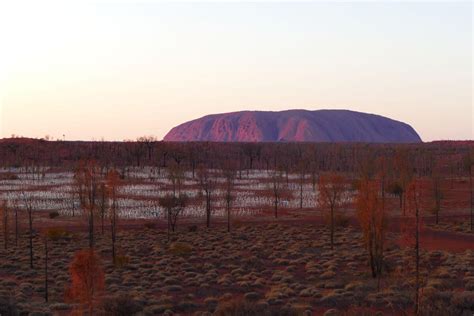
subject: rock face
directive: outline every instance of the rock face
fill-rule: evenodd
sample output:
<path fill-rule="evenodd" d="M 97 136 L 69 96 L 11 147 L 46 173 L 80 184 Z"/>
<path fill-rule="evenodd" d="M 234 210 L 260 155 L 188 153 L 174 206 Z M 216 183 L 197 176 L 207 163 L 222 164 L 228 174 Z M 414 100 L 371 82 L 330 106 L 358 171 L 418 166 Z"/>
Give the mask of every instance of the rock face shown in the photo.
<path fill-rule="evenodd" d="M 238 142 L 359 142 L 384 143 L 414 143 L 421 142 L 421 138 L 412 127 L 407 124 L 377 115 L 345 110 L 318 110 L 314 111 L 302 110 L 290 110 L 281 112 L 259 111 L 247 111 L 210 115 L 184 123 L 174 128 L 164 137 L 164 141 L 175 141 L 179 142 L 192 141 Z"/>

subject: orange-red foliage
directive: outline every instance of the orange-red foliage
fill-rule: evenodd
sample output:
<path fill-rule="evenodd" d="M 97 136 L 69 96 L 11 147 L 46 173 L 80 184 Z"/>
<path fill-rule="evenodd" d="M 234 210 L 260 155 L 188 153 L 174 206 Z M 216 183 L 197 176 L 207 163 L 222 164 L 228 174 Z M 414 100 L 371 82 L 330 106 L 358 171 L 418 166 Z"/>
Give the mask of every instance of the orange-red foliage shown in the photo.
<path fill-rule="evenodd" d="M 385 227 L 385 218 L 382 200 L 378 193 L 378 189 L 379 185 L 377 181 L 366 180 L 361 182 L 356 202 L 357 215 L 362 229 L 364 239 L 369 256 L 369 261 L 373 277 L 379 276 L 381 272 L 383 260 L 383 254 Z"/>
<path fill-rule="evenodd" d="M 92 249 L 87 249 L 76 252 L 73 260 L 69 268 L 71 279 L 71 285 L 66 294 L 67 298 L 73 301 L 79 302 L 88 307 L 90 316 L 92 315 L 95 302 L 101 295 L 104 289 L 104 273 L 100 259 Z"/>

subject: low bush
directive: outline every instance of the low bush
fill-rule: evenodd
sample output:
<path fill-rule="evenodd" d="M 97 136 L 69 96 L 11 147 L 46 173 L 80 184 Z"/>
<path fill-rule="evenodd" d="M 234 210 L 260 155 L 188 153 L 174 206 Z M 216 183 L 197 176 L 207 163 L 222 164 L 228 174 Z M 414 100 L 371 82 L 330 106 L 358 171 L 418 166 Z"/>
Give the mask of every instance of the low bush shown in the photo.
<path fill-rule="evenodd" d="M 52 211 L 50 212 L 49 213 L 49 218 L 52 219 L 59 217 L 60 214 L 56 211 Z"/>
<path fill-rule="evenodd" d="M 10 172 L 6 172 L 4 173 L 0 173 L 0 180 L 19 180 L 19 179 L 18 175 Z"/>
<path fill-rule="evenodd" d="M 0 315 L 19 315 L 18 310 L 15 303 L 11 298 L 5 297 L 0 297 Z"/>
<path fill-rule="evenodd" d="M 170 244 L 169 249 L 170 252 L 175 255 L 186 255 L 190 254 L 193 250 L 193 246 L 191 244 L 182 242 L 174 242 Z"/>
<path fill-rule="evenodd" d="M 150 229 L 154 229 L 156 228 L 156 224 L 152 222 L 147 222 L 144 224 L 145 228 Z"/>
<path fill-rule="evenodd" d="M 115 263 L 116 267 L 121 268 L 129 264 L 130 262 L 130 258 L 129 256 L 121 255 L 117 255 L 116 258 Z"/>
<path fill-rule="evenodd" d="M 70 239 L 73 237 L 71 233 L 63 228 L 49 228 L 46 234 L 49 239 L 55 241 L 61 240 L 64 239 Z"/>
<path fill-rule="evenodd" d="M 102 303 L 104 311 L 106 315 L 117 316 L 128 316 L 135 315 L 143 310 L 142 306 L 138 302 L 134 300 L 129 296 L 125 294 L 121 294 L 117 296 L 105 298 Z"/>
<path fill-rule="evenodd" d="M 260 304 L 256 302 L 251 302 L 246 300 L 238 299 L 234 299 L 236 300 L 221 301 L 213 315 L 220 316 L 229 316 L 227 315 L 237 316 L 294 316 L 302 314 L 297 310 L 293 308 L 285 307 L 280 307 L 277 309 L 273 309 L 266 304 Z"/>

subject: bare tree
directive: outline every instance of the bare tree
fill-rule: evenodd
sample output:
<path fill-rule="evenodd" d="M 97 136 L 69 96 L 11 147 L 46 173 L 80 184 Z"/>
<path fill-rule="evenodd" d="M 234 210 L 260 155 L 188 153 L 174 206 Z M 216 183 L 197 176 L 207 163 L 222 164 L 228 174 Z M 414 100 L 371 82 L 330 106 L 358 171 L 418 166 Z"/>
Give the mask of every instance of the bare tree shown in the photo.
<path fill-rule="evenodd" d="M 109 216 L 111 227 L 111 234 L 112 254 L 113 264 L 116 265 L 116 248 L 115 246 L 116 242 L 118 221 L 117 204 L 117 200 L 118 188 L 120 184 L 120 176 L 118 172 L 113 168 L 107 175 L 106 185 L 107 191 L 107 195 L 110 201 L 108 204 L 109 206 Z"/>
<path fill-rule="evenodd" d="M 421 194 L 422 196 L 421 188 L 421 184 L 420 180 L 414 179 L 409 184 L 407 188 L 407 206 L 410 217 L 414 219 L 414 227 L 408 226 L 408 232 L 414 234 L 415 265 L 415 315 L 417 315 L 419 311 L 420 277 L 420 242 L 421 220 Z"/>
<path fill-rule="evenodd" d="M 168 242 L 170 239 L 170 228 L 174 234 L 179 216 L 186 206 L 188 199 L 186 195 L 182 195 L 176 196 L 169 194 L 159 199 L 159 203 L 165 210 L 167 214 L 168 223 L 167 228 Z"/>
<path fill-rule="evenodd" d="M 99 216 L 101 220 L 101 230 L 102 236 L 104 233 L 104 226 L 105 218 L 107 214 L 108 207 L 108 191 L 105 182 L 101 182 L 98 187 L 98 206 Z"/>
<path fill-rule="evenodd" d="M 89 247 L 93 249 L 94 243 L 94 219 L 97 208 L 97 203 L 99 184 L 99 169 L 97 165 L 94 161 L 86 161 L 81 163 L 75 174 L 75 178 L 80 194 L 81 205 L 88 224 L 89 242 Z"/>
<path fill-rule="evenodd" d="M 13 208 L 15 216 L 15 246 L 18 246 L 19 227 L 18 209 L 18 202 L 15 200 L 13 203 Z"/>
<path fill-rule="evenodd" d="M 299 208 L 302 209 L 303 207 L 303 191 L 304 185 L 306 181 L 307 167 L 307 162 L 303 160 L 301 160 L 298 166 L 298 175 L 299 195 Z"/>
<path fill-rule="evenodd" d="M 441 210 L 441 203 L 444 197 L 444 195 L 441 186 L 441 180 L 442 178 L 437 170 L 434 170 L 433 174 L 432 175 L 432 191 L 434 202 L 435 202 L 434 209 L 436 224 L 439 224 L 439 214 Z"/>
<path fill-rule="evenodd" d="M 9 209 L 7 203 L 5 200 L 1 202 L 0 208 L 0 212 L 2 215 L 3 230 L 4 236 L 4 249 L 6 250 L 8 247 L 8 243 L 9 231 L 8 227 L 9 219 Z"/>
<path fill-rule="evenodd" d="M 325 209 L 330 211 L 329 215 L 330 217 L 330 235 L 331 249 L 333 249 L 334 243 L 335 210 L 342 205 L 343 201 L 344 194 L 346 190 L 346 184 L 342 176 L 334 173 L 331 173 L 326 175 L 322 175 L 319 180 L 318 188 L 319 188 L 318 202 L 321 208 Z"/>
<path fill-rule="evenodd" d="M 33 200 L 32 196 L 29 191 L 28 193 L 25 188 L 22 188 L 22 189 L 21 193 L 23 198 L 22 199 L 28 216 L 29 246 L 30 268 L 33 268 L 33 240 L 34 236 L 33 227 L 33 210 L 34 212 Z"/>
<path fill-rule="evenodd" d="M 49 286 L 48 277 L 48 234 L 46 234 L 44 238 L 44 249 L 45 253 L 44 270 L 44 276 L 45 296 L 45 302 L 48 302 L 49 289 L 48 284 Z"/>
<path fill-rule="evenodd" d="M 271 190 L 273 197 L 274 214 L 275 218 L 278 218 L 278 207 L 281 203 L 281 199 L 289 196 L 289 191 L 282 172 L 277 170 L 272 172 L 271 177 Z"/>
<path fill-rule="evenodd" d="M 212 198 L 216 183 L 213 175 L 209 169 L 202 165 L 198 168 L 198 177 L 202 195 L 205 199 L 206 223 L 206 227 L 209 228 L 211 219 L 212 207 Z"/>
<path fill-rule="evenodd" d="M 172 183 L 173 195 L 176 196 L 181 194 L 181 188 L 184 181 L 185 175 L 185 174 L 180 164 L 179 164 L 175 162 L 169 165 L 168 170 L 168 178 L 171 183 Z"/>
<path fill-rule="evenodd" d="M 234 165 L 230 163 L 227 163 L 222 170 L 223 176 L 225 180 L 225 184 L 224 197 L 226 205 L 227 221 L 227 231 L 230 232 L 231 212 L 232 205 L 234 198 L 234 189 L 236 173 L 236 169 Z"/>
<path fill-rule="evenodd" d="M 472 232 L 474 229 L 474 194 L 473 183 L 474 155 L 474 150 L 469 151 L 464 158 L 464 168 L 466 169 L 469 176 L 469 181 L 470 201 L 470 228 Z"/>

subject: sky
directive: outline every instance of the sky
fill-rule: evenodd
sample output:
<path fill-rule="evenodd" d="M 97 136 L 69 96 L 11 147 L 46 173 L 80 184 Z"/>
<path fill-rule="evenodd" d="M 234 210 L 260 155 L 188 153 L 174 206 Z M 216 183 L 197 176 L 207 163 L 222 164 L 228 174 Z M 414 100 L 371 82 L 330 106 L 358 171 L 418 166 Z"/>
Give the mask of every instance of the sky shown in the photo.
<path fill-rule="evenodd" d="M 175 125 L 209 114 L 243 110 L 326 109 L 347 109 L 378 114 L 408 123 L 416 129 L 424 141 L 474 139 L 473 86 L 473 6 L 472 2 L 269 2 L 189 2 L 171 3 L 93 2 L 4 1 L 0 6 L 0 37 L 2 41 L 0 52 L 0 137 L 9 137 L 13 134 L 28 137 L 50 137 L 71 140 L 123 140 L 151 134 L 160 139 Z"/>

